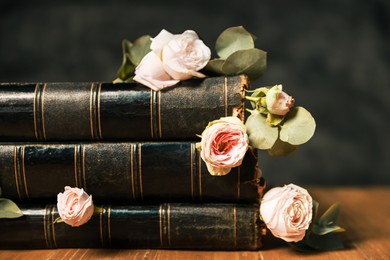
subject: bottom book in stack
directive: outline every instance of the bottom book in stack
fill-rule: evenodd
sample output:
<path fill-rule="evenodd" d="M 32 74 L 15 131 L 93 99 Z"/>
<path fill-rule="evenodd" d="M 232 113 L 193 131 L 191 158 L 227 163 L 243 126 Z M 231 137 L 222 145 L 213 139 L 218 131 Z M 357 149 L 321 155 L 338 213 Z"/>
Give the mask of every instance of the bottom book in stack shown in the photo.
<path fill-rule="evenodd" d="M 229 250 L 255 250 L 261 248 L 261 233 L 264 228 L 259 218 L 259 204 L 199 204 L 163 203 L 165 204 L 121 206 L 97 205 L 101 209 L 99 213 L 93 215 L 87 223 L 79 227 L 72 227 L 62 222 L 58 223 L 54 221 L 59 217 L 56 205 L 30 206 L 21 207 L 24 216 L 13 219 L 0 219 L 0 228 L 2 235 L 0 239 L 0 247 L 11 249 L 75 248 L 155 248 L 178 249 Z"/>

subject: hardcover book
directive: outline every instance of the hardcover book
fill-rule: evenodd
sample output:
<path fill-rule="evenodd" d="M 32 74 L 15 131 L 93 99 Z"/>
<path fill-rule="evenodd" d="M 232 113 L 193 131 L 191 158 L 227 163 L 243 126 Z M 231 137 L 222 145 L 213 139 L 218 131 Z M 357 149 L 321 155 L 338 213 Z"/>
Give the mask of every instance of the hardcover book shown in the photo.
<path fill-rule="evenodd" d="M 173 204 L 166 203 L 154 205 L 143 205 L 121 206 L 99 205 L 100 212 L 96 214 L 85 224 L 79 227 L 72 227 L 64 223 L 55 223 L 59 216 L 55 205 L 21 207 L 23 217 L 12 219 L 0 219 L 0 229 L 3 234 L 0 238 L 0 248 L 7 249 L 33 249 L 56 248 L 142 248 L 236 250 L 255 250 L 261 248 L 261 233 L 264 228 L 260 221 L 258 204 Z"/>
<path fill-rule="evenodd" d="M 263 185 L 260 172 L 257 165 L 255 151 L 248 150 L 243 162 L 239 167 L 235 167 L 228 175 L 215 177 L 210 175 L 204 162 L 201 158 L 194 142 L 139 142 L 135 143 L 80 143 L 66 144 L 62 143 L 52 144 L 45 143 L 15 144 L 1 144 L 0 149 L 0 185 L 3 197 L 25 202 L 37 200 L 52 202 L 56 200 L 56 196 L 65 186 L 80 187 L 93 196 L 94 200 L 104 202 L 119 201 L 129 203 L 144 202 L 170 202 L 174 201 L 195 202 L 258 202 L 259 196 L 258 187 Z"/>
<path fill-rule="evenodd" d="M 0 141 L 18 141 L 101 140 L 115 140 L 192 139 L 196 139 L 196 135 L 201 133 L 207 124 L 216 118 L 235 115 L 243 117 L 244 91 L 249 85 L 245 76 L 233 76 L 231 77 L 217 77 L 182 81 L 174 88 L 158 91 L 152 90 L 140 84 L 132 83 L 123 83 L 119 84 L 105 83 L 0 83 Z"/>

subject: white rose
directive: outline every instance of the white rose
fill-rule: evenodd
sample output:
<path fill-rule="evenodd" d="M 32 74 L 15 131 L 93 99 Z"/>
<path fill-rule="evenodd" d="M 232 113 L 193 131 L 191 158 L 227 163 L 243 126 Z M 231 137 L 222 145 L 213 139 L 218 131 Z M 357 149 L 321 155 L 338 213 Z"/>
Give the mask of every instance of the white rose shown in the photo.
<path fill-rule="evenodd" d="M 211 56 L 211 51 L 198 37 L 198 36 L 194 31 L 188 30 L 181 34 L 174 35 L 163 29 L 156 37 L 152 39 L 151 48 L 151 52 L 146 55 L 136 69 L 134 80 L 143 84 L 155 90 L 159 90 L 177 83 L 181 80 L 185 80 L 194 77 L 205 77 L 199 70 L 206 66 Z"/>
<path fill-rule="evenodd" d="M 282 90 L 282 85 L 276 85 L 273 87 L 267 92 L 266 97 L 266 103 L 268 111 L 273 114 L 278 115 L 282 115 L 282 116 L 286 114 L 294 104 L 295 100 L 290 96 Z"/>
<path fill-rule="evenodd" d="M 275 237 L 278 237 L 288 242 L 297 242 L 303 239 L 308 228 L 312 220 L 312 199 L 307 190 L 293 184 L 289 184 L 282 187 L 273 188 L 266 193 L 261 201 L 260 210 L 261 217 L 268 228 Z"/>

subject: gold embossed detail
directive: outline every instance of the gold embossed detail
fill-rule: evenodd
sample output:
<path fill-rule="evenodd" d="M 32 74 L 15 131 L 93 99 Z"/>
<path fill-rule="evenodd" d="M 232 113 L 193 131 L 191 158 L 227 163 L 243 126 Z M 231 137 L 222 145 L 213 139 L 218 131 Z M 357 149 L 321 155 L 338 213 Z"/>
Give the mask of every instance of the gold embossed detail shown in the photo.
<path fill-rule="evenodd" d="M 36 105 L 37 101 L 37 95 L 39 87 L 39 84 L 36 84 L 34 92 L 33 105 L 33 109 L 34 125 L 34 131 L 35 137 L 38 141 L 39 140 L 37 126 L 37 107 L 36 109 L 37 103 Z"/>
<path fill-rule="evenodd" d="M 130 169 L 131 179 L 132 195 L 134 201 L 136 201 L 135 191 L 134 180 L 134 146 L 132 143 L 130 146 Z"/>
<path fill-rule="evenodd" d="M 42 128 L 43 140 L 46 140 L 45 121 L 44 114 L 44 102 L 45 92 L 47 85 L 48 84 L 44 84 L 41 95 L 41 118 Z"/>
<path fill-rule="evenodd" d="M 85 147 L 86 146 L 82 145 L 82 169 L 83 183 L 84 191 L 87 192 L 86 183 L 86 174 L 85 159 Z"/>
<path fill-rule="evenodd" d="M 201 156 L 198 156 L 198 168 L 199 184 L 199 200 L 202 201 L 202 161 Z"/>
<path fill-rule="evenodd" d="M 163 247 L 163 231 L 162 216 L 162 206 L 164 205 L 160 204 L 159 211 L 159 223 L 160 239 L 160 246 Z"/>
<path fill-rule="evenodd" d="M 101 245 L 104 249 L 105 246 L 104 245 L 103 228 L 102 226 L 103 218 L 102 209 L 99 213 L 99 225 L 100 235 Z"/>
<path fill-rule="evenodd" d="M 18 169 L 19 169 L 18 165 L 18 161 L 17 146 L 16 147 L 15 145 L 13 154 L 14 164 L 14 170 L 15 184 L 19 198 L 20 199 L 22 199 L 20 191 L 19 182 L 18 174 L 19 176 Z"/>
<path fill-rule="evenodd" d="M 107 224 L 108 236 L 109 246 L 111 249 L 111 218 L 110 220 L 111 216 L 111 205 L 108 205 L 107 212 Z"/>
<path fill-rule="evenodd" d="M 94 97 L 93 99 L 94 93 L 94 83 L 91 84 L 90 93 L 90 105 L 89 109 L 90 115 L 90 130 L 91 138 L 94 139 L 94 135 L 93 122 L 93 103 Z"/>
<path fill-rule="evenodd" d="M 168 203 L 167 214 L 167 229 L 168 241 L 168 245 L 171 246 L 171 234 L 170 230 L 171 232 L 170 216 L 170 203 Z"/>
<path fill-rule="evenodd" d="M 139 188 L 140 192 L 141 200 L 143 200 L 143 191 L 142 174 L 142 144 L 138 144 L 138 165 L 139 181 Z"/>
<path fill-rule="evenodd" d="M 50 248 L 48 238 L 48 230 L 47 232 L 48 226 L 47 219 L 46 215 L 47 217 L 48 206 L 46 206 L 44 210 L 43 222 L 44 234 L 44 241 L 45 239 L 46 248 Z"/>
<path fill-rule="evenodd" d="M 52 234 L 52 240 L 55 248 L 57 248 L 56 238 L 55 233 L 55 215 L 54 217 L 55 211 L 54 206 L 52 206 L 51 211 L 51 218 Z"/>
<path fill-rule="evenodd" d="M 25 194 L 26 192 L 26 196 L 29 200 L 29 195 L 27 185 L 25 169 L 24 159 L 25 153 L 25 148 L 23 145 L 21 148 L 21 170 L 24 184 Z"/>
<path fill-rule="evenodd" d="M 101 109 L 100 105 L 101 101 L 101 92 L 102 84 L 100 83 L 98 87 L 97 94 L 97 121 L 98 129 L 99 139 L 101 140 L 103 139 L 101 125 Z"/>
<path fill-rule="evenodd" d="M 74 169 L 75 185 L 77 187 L 79 187 L 77 174 L 77 166 L 78 168 L 77 163 L 77 145 L 75 145 L 74 150 Z"/>

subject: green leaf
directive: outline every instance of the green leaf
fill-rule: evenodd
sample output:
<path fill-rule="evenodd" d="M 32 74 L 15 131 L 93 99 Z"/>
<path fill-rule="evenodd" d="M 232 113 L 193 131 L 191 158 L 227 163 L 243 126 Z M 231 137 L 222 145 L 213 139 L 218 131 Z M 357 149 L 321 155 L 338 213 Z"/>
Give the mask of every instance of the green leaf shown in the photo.
<path fill-rule="evenodd" d="M 245 124 L 247 128 L 247 131 L 250 143 L 254 148 L 261 149 L 271 149 L 278 137 L 278 127 L 273 127 L 266 123 L 266 117 L 261 114 L 256 110 L 253 110 L 251 115 L 247 118 L 247 120 Z"/>
<path fill-rule="evenodd" d="M 137 39 L 133 44 L 129 50 L 130 50 L 129 54 L 129 58 L 133 65 L 138 66 L 144 56 L 151 51 L 150 47 L 151 43 L 151 36 L 147 35 L 144 35 Z"/>
<path fill-rule="evenodd" d="M 267 120 L 266 120 L 268 124 L 275 126 L 279 125 L 283 120 L 284 118 L 285 117 L 281 115 L 277 115 L 269 113 L 267 115 Z"/>
<path fill-rule="evenodd" d="M 211 59 L 205 67 L 204 70 L 213 74 L 219 75 L 223 75 L 222 66 L 225 60 L 221 59 L 213 59 L 212 61 Z"/>
<path fill-rule="evenodd" d="M 315 121 L 311 114 L 305 108 L 301 107 L 296 107 L 292 110 L 286 114 L 284 123 L 281 127 L 280 135 L 280 139 L 285 142 L 287 142 L 293 145 L 299 145 L 304 143 L 308 141 L 313 135 L 315 131 L 316 125 Z"/>
<path fill-rule="evenodd" d="M 254 48 L 254 40 L 252 34 L 245 30 L 241 25 L 237 27 L 233 27 L 229 28 L 222 32 L 218 38 L 217 37 L 215 48 L 218 55 L 220 58 L 225 59 L 238 50 L 242 50 Z"/>
<path fill-rule="evenodd" d="M 297 150 L 298 146 L 295 146 L 288 143 L 284 142 L 279 139 L 278 138 L 272 147 L 272 148 L 268 150 L 268 154 L 271 156 L 286 156 Z"/>
<path fill-rule="evenodd" d="M 253 49 L 241 50 L 237 51 L 232 54 L 227 58 L 222 67 L 222 70 L 225 75 L 235 75 L 246 74 L 251 81 L 255 80 L 261 76 L 265 72 L 266 66 L 266 52 L 263 51 L 256 48 L 251 48 Z"/>
<path fill-rule="evenodd" d="M 117 72 L 117 77 L 122 80 L 125 80 L 133 76 L 134 75 L 135 65 L 131 62 L 130 57 L 130 50 L 133 45 L 131 42 L 125 39 L 122 42 L 122 46 L 123 58 L 122 63 L 120 67 Z"/>
<path fill-rule="evenodd" d="M 331 205 L 323 215 L 319 218 L 318 223 L 318 224 L 322 226 L 326 226 L 337 225 L 340 211 L 340 204 L 338 203 L 334 203 L 336 204 Z"/>
<path fill-rule="evenodd" d="M 314 224 L 312 230 L 313 234 L 320 235 L 324 235 L 330 233 L 340 232 L 344 232 L 346 230 L 336 225 L 320 226 L 322 225 Z"/>
<path fill-rule="evenodd" d="M 2 198 L 0 198 L 0 218 L 17 218 L 23 216 L 23 213 L 15 203 L 8 199 Z"/>

